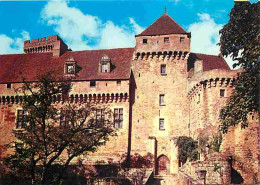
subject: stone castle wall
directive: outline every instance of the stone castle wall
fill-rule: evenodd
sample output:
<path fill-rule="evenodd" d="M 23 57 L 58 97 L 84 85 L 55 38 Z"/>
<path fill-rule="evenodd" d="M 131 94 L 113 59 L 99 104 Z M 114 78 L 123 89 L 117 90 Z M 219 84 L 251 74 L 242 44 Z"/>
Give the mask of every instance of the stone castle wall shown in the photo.
<path fill-rule="evenodd" d="M 72 84 L 72 88 L 70 92 L 68 101 L 74 104 L 88 102 L 98 105 L 104 106 L 110 108 L 113 113 L 115 108 L 123 108 L 123 128 L 118 130 L 116 137 L 111 137 L 109 142 L 104 146 L 100 147 L 98 151 L 93 154 L 90 154 L 92 160 L 103 160 L 107 162 L 109 158 L 115 161 L 119 159 L 123 154 L 127 153 L 128 149 L 129 111 L 129 80 L 122 80 L 119 86 L 115 80 L 110 81 L 96 81 L 96 87 L 90 87 L 89 81 L 81 82 L 75 82 Z M 7 89 L 5 84 L 0 84 L 0 135 L 4 137 L 0 137 L 0 144 L 3 146 L 15 140 L 15 136 L 17 113 L 18 110 L 21 109 L 21 100 L 22 96 L 17 96 L 14 89 L 21 87 L 22 83 L 13 83 L 11 89 Z M 58 106 L 62 106 L 63 102 L 61 98 L 56 97 L 56 102 L 54 103 Z"/>
<path fill-rule="evenodd" d="M 171 144 L 171 138 L 187 134 L 188 122 L 188 102 L 186 97 L 187 93 L 187 60 L 186 55 L 180 57 L 168 54 L 164 55 L 157 54 L 153 55 L 137 56 L 135 60 L 133 60 L 132 65 L 134 80 L 136 85 L 135 94 L 135 98 L 133 106 L 132 142 L 132 153 L 139 153 L 144 155 L 148 152 L 153 154 L 156 160 L 162 155 L 166 155 L 170 161 L 175 160 L 176 156 L 172 156 L 172 152 L 176 150 Z M 159 119 L 164 118 L 164 130 L 159 130 Z M 164 97 L 165 105 L 159 105 L 159 96 L 164 93 Z M 166 74 L 161 74 L 161 64 L 166 65 Z M 178 162 L 171 165 L 171 169 L 178 168 Z"/>
<path fill-rule="evenodd" d="M 233 89 L 232 83 L 238 72 L 236 71 L 215 70 L 195 75 L 190 79 L 190 91 L 188 96 L 190 100 L 190 136 L 195 139 L 197 139 L 198 135 L 203 132 L 207 132 L 210 136 L 218 132 L 220 109 L 228 102 L 228 98 L 231 94 Z M 240 126 L 230 128 L 228 133 L 223 135 L 223 141 L 221 147 L 221 152 L 227 156 L 232 156 L 233 160 L 232 164 L 233 168 L 241 174 L 244 180 L 244 183 L 253 183 L 259 172 L 258 162 L 259 148 L 259 128 L 257 115 L 253 115 L 254 120 L 252 120 L 252 116 L 249 116 L 250 123 L 248 128 L 242 130 Z M 225 94 L 223 98 L 220 95 L 220 90 L 225 90 Z"/>

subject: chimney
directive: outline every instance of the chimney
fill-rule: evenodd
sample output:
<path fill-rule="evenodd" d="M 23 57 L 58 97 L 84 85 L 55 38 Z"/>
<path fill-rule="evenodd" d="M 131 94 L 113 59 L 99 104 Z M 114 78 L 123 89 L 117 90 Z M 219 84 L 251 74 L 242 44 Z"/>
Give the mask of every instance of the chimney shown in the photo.
<path fill-rule="evenodd" d="M 46 39 L 47 38 L 43 37 L 39 40 L 40 39 L 28 40 L 24 41 L 24 51 L 26 54 L 31 53 L 53 53 L 53 57 L 58 57 L 60 56 L 67 51 L 68 51 L 68 47 L 62 40 L 59 36 L 55 35 L 51 36 L 50 36 Z"/>
<path fill-rule="evenodd" d="M 194 72 L 197 73 L 203 72 L 203 60 L 197 59 L 195 61 L 194 68 Z"/>

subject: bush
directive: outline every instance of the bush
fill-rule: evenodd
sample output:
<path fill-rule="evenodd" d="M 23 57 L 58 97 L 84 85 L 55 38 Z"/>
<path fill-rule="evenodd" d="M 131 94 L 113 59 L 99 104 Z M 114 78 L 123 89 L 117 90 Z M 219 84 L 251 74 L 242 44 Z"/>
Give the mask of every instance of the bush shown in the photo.
<path fill-rule="evenodd" d="M 182 136 L 180 137 L 179 137 L 177 141 L 179 156 L 179 160 L 183 165 L 189 158 L 189 161 L 193 161 L 198 159 L 198 142 L 193 140 L 191 137 Z"/>

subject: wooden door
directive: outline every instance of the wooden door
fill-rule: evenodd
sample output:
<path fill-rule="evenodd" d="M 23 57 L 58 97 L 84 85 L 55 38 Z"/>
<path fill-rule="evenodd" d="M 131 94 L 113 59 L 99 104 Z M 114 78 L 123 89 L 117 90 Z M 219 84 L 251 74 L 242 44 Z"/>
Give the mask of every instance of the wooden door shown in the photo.
<path fill-rule="evenodd" d="M 167 156 L 163 155 L 159 157 L 157 161 L 158 161 L 157 164 L 157 169 L 158 175 L 169 175 L 170 169 L 170 161 Z"/>

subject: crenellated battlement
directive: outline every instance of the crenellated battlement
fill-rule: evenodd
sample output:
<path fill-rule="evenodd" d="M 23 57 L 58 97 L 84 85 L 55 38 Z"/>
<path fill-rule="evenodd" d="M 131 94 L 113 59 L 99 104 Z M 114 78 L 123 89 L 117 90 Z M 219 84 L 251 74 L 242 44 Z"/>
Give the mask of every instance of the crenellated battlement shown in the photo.
<path fill-rule="evenodd" d="M 191 100 L 197 93 L 203 89 L 218 87 L 233 87 L 233 83 L 235 82 L 235 78 L 223 77 L 218 77 L 220 78 L 216 78 L 206 79 L 197 83 L 197 84 L 193 86 L 188 93 L 188 99 Z"/>
<path fill-rule="evenodd" d="M 103 103 L 122 102 L 128 102 L 129 100 L 129 95 L 128 93 L 124 93 L 120 92 L 122 93 L 106 93 L 100 94 L 102 93 L 96 94 L 97 93 L 89 94 L 72 94 L 68 96 L 66 96 L 56 95 L 52 97 L 52 101 L 54 104 L 57 103 L 65 103 L 63 102 L 68 101 L 71 103 L 85 103 L 90 102 L 99 103 Z M 19 104 L 25 101 L 26 97 L 24 96 L 11 96 L 5 95 L 7 96 L 0 96 L 0 104 L 6 105 Z"/>
<path fill-rule="evenodd" d="M 156 52 L 138 52 L 134 54 L 134 59 L 137 60 L 147 60 L 157 58 L 155 59 L 160 59 L 165 60 L 163 59 L 172 60 L 187 60 L 189 56 L 190 53 L 187 51 L 160 51 Z"/>
<path fill-rule="evenodd" d="M 60 37 L 56 35 L 53 35 L 46 38 L 47 37 L 42 37 L 41 39 L 37 39 L 29 40 L 24 41 L 24 51 L 26 54 L 31 53 L 45 53 L 52 52 L 53 54 L 53 56 L 59 56 L 61 55 L 68 50 L 68 46 L 64 43 Z"/>

